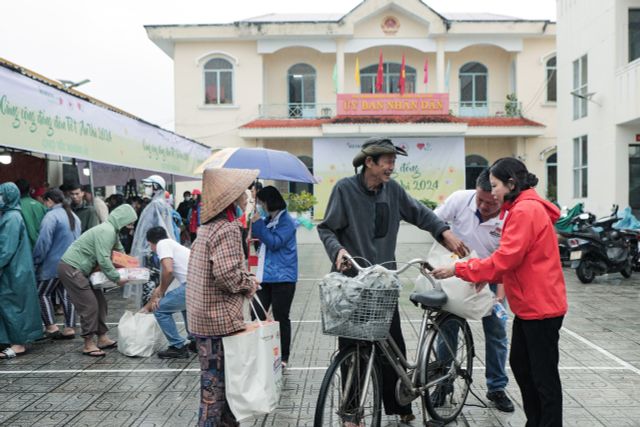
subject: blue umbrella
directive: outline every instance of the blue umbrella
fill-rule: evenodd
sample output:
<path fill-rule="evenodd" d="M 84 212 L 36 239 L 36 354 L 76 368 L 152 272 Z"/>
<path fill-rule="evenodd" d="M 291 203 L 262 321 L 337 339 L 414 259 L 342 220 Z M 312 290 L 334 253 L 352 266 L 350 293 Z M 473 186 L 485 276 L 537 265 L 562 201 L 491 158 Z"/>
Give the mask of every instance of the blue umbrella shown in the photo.
<path fill-rule="evenodd" d="M 318 182 L 314 176 L 310 173 L 306 165 L 299 159 L 295 156 L 285 151 L 261 148 L 226 148 L 218 151 L 213 154 L 201 165 L 193 172 L 197 174 L 202 173 L 204 169 L 217 168 L 259 169 L 260 173 L 258 177 L 262 179 L 278 180 L 309 183 L 314 184 Z"/>

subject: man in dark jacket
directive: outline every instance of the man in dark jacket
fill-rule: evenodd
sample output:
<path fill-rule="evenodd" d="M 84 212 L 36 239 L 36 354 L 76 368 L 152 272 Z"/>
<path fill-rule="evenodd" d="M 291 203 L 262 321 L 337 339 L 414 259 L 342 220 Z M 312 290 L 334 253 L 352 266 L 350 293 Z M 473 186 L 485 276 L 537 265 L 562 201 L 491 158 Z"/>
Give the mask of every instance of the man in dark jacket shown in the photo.
<path fill-rule="evenodd" d="M 84 198 L 84 192 L 81 185 L 78 182 L 65 184 L 65 189 L 71 200 L 71 206 L 75 214 L 77 215 L 81 222 L 81 232 L 83 233 L 91 228 L 100 224 L 100 219 L 94 207 L 86 202 Z"/>
<path fill-rule="evenodd" d="M 395 251 L 400 221 L 403 220 L 431 233 L 433 237 L 458 255 L 464 256 L 468 251 L 465 245 L 450 231 L 448 226 L 429 209 L 411 196 L 397 183 L 391 179 L 395 165 L 396 155 L 407 156 L 405 149 L 394 146 L 389 138 L 371 138 L 362 145 L 361 150 L 353 159 L 354 168 L 362 167 L 360 172 L 351 177 L 344 178 L 337 182 L 331 193 L 324 220 L 318 225 L 318 231 L 327 253 L 333 264 L 333 271 L 344 271 L 346 275 L 355 276 L 355 270 L 344 268 L 343 259 L 345 255 L 364 258 L 374 264 L 395 261 Z M 395 400 L 395 387 L 398 377 L 391 366 L 383 359 L 383 399 L 387 415 L 398 414 L 404 423 L 415 419 L 410 405 L 400 405 Z M 396 306 L 389 333 L 397 343 L 403 354 L 407 354 L 401 328 L 398 310 Z M 339 347 L 343 348 L 351 344 L 352 340 L 339 338 Z M 386 264 L 387 268 L 396 268 L 393 264 Z"/>

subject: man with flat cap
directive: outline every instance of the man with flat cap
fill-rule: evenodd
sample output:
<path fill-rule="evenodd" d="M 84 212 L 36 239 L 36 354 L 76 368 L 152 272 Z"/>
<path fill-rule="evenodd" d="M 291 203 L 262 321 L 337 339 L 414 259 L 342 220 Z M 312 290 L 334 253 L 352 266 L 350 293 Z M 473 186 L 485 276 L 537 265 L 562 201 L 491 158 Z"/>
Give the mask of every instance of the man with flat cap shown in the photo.
<path fill-rule="evenodd" d="M 324 219 L 318 226 L 318 231 L 327 253 L 333 264 L 332 271 L 341 271 L 352 277 L 357 273 L 342 262 L 345 255 L 364 258 L 374 264 L 395 261 L 395 252 L 400 221 L 403 220 L 431 233 L 435 239 L 460 256 L 466 256 L 468 249 L 431 210 L 409 195 L 398 183 L 391 179 L 397 155 L 407 156 L 406 150 L 394 145 L 389 138 L 375 137 L 367 140 L 353 160 L 356 175 L 339 180 L 334 187 L 330 196 Z M 411 411 L 411 405 L 400 405 L 395 398 L 395 388 L 398 376 L 384 358 L 382 362 L 382 383 L 385 412 L 389 415 L 398 414 L 403 422 L 408 422 L 416 418 Z M 406 356 L 406 348 L 401 329 L 398 308 L 396 307 L 389 333 Z M 339 349 L 344 348 L 353 343 L 351 339 L 339 338 Z M 394 263 L 385 265 L 391 269 L 395 268 Z"/>

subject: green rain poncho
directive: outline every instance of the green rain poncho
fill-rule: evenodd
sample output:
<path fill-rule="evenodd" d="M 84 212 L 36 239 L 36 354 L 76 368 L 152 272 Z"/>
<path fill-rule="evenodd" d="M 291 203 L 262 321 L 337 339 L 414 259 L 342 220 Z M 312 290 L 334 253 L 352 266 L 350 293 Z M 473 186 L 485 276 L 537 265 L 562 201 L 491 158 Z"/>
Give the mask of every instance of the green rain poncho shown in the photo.
<path fill-rule="evenodd" d="M 34 269 L 29 238 L 20 210 L 19 203 L 20 194 L 17 186 L 12 183 L 0 184 L 0 237 L 0 293 L 0 343 L 7 344 L 22 344 L 34 341 L 42 336 L 42 329 Z"/>

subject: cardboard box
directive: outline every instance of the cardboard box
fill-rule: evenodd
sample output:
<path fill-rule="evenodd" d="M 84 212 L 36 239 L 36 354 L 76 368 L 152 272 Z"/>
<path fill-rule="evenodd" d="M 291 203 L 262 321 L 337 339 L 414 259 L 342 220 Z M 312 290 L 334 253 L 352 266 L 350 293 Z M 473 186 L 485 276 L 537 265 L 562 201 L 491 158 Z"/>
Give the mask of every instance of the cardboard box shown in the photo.
<path fill-rule="evenodd" d="M 113 265 L 117 268 L 135 268 L 140 267 L 139 260 L 135 257 L 130 256 L 123 253 L 112 251 L 112 261 Z"/>

